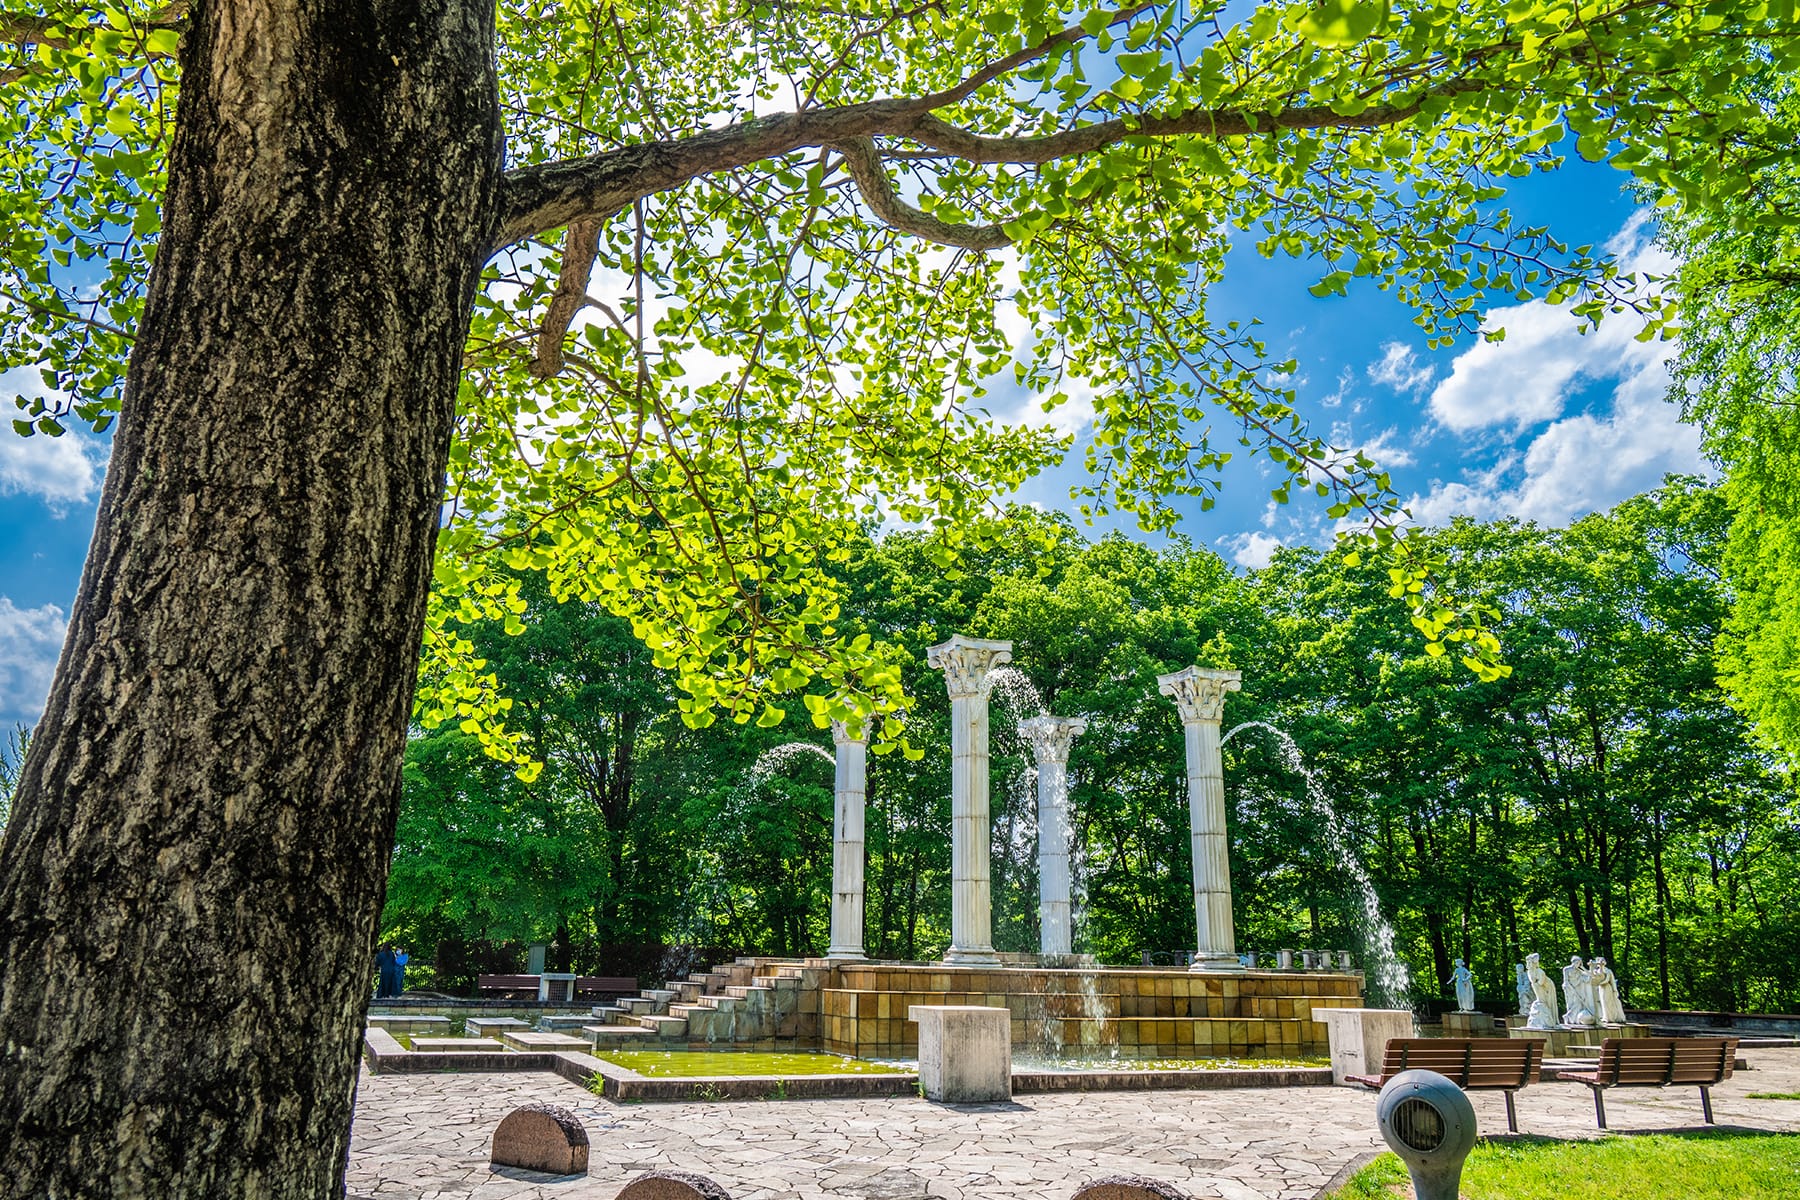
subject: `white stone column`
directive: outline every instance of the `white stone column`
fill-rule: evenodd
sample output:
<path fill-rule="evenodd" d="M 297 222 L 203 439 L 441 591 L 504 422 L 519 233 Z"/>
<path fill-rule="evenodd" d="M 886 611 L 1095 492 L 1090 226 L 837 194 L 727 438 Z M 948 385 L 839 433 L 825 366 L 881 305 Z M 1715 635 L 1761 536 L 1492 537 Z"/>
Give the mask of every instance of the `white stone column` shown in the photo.
<path fill-rule="evenodd" d="M 828 958 L 864 959 L 863 940 L 865 857 L 865 809 L 867 737 L 852 738 L 843 722 L 831 722 L 836 749 L 833 894 Z"/>
<path fill-rule="evenodd" d="M 999 962 L 992 945 L 989 776 L 990 772 L 987 675 L 996 667 L 1011 660 L 1011 642 L 969 639 L 959 635 L 928 649 L 928 665 L 944 671 L 951 705 L 952 773 L 952 854 L 953 860 L 952 941 L 944 960 L 951 964 L 991 965 Z"/>
<path fill-rule="evenodd" d="M 1071 830 L 1069 823 L 1067 761 L 1073 739 L 1087 728 L 1083 719 L 1042 716 L 1020 722 L 1019 731 L 1033 750 L 1037 769 L 1040 954 L 1047 956 L 1066 956 L 1072 953 L 1072 884 L 1069 857 Z"/>
<path fill-rule="evenodd" d="M 1220 726 L 1226 692 L 1240 690 L 1241 672 L 1191 667 L 1158 678 L 1159 692 L 1173 699 L 1179 710 L 1185 734 L 1197 940 L 1193 970 L 1231 970 L 1239 967 L 1236 950 L 1226 832 L 1226 817 L 1220 737 Z"/>

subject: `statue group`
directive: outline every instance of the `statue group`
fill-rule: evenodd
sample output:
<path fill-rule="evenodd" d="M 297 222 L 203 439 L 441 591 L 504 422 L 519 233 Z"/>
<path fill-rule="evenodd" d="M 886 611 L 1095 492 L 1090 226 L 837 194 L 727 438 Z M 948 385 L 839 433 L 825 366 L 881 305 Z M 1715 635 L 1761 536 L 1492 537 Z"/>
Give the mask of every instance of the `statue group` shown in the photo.
<path fill-rule="evenodd" d="M 1532 953 L 1515 968 L 1521 1015 L 1527 1016 L 1526 1028 L 1544 1030 L 1624 1025 L 1626 1021 L 1616 977 L 1603 957 L 1585 962 L 1576 954 L 1563 969 L 1563 1004 L 1559 1014 L 1555 984 L 1541 966 L 1539 955 Z"/>

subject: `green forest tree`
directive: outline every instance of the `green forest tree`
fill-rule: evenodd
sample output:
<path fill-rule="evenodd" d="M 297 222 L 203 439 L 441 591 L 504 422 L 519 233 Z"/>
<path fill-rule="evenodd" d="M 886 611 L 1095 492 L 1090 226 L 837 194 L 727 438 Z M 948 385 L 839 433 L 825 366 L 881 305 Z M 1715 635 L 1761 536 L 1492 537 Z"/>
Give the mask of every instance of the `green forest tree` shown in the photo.
<path fill-rule="evenodd" d="M 1795 907 L 1796 792 L 1720 689 L 1712 646 L 1730 608 L 1719 574 L 1730 514 L 1721 490 L 1678 479 L 1565 529 L 1464 521 L 1424 535 L 1450 575 L 1495 608 L 1515 670 L 1485 683 L 1393 624 L 1384 571 L 1301 548 L 1239 578 L 1215 554 L 1177 542 L 1159 551 L 1117 535 L 1088 544 L 1063 519 L 1015 509 L 994 551 L 970 555 L 961 578 L 947 580 L 916 533 L 896 533 L 858 547 L 845 570 L 845 625 L 902 647 L 912 741 L 927 753 L 874 758 L 869 775 L 867 945 L 879 957 L 933 957 L 948 943 L 947 702 L 923 649 L 958 629 L 1006 639 L 1046 708 L 1088 721 L 1071 757 L 1071 800 L 1085 909 L 1080 948 L 1113 963 L 1179 955 L 1193 940 L 1181 730 L 1154 677 L 1197 659 L 1242 667 L 1246 687 L 1229 701 L 1228 721 L 1265 720 L 1293 733 L 1335 807 L 1349 849 L 1367 865 L 1421 999 L 1448 995 L 1453 957 L 1471 963 L 1484 998 L 1510 998 L 1514 964 L 1528 951 L 1608 957 L 1636 1005 L 1781 1010 L 1800 1000 L 1800 913 Z M 752 766 L 778 742 L 825 739 L 797 713 L 769 731 L 726 724 L 688 730 L 669 699 L 646 721 L 635 805 L 658 815 L 642 830 L 672 888 L 632 893 L 621 936 L 604 933 L 594 901 L 611 893 L 607 878 L 568 902 L 580 970 L 678 972 L 706 953 L 822 953 L 828 935 L 829 768 L 813 754 L 782 754 L 780 771 L 758 778 Z M 1239 944 L 1367 951 L 1360 900 L 1327 836 L 1328 824 L 1265 732 L 1252 729 L 1226 746 Z M 993 696 L 995 942 L 1003 950 L 1036 950 L 1035 795 L 1014 722 L 1032 706 L 1003 688 Z M 486 895 L 492 883 L 525 900 L 543 889 L 510 846 L 485 850 L 495 864 L 437 873 L 435 843 L 407 841 L 405 829 L 437 823 L 439 796 L 460 771 L 512 780 L 459 733 L 467 762 L 441 764 L 421 795 L 409 770 L 388 932 L 414 927 L 399 880 L 430 876 L 449 894 Z M 471 919 L 456 932 L 471 941 L 493 937 L 495 926 Z M 503 675 L 509 638 L 491 628 Z"/>
<path fill-rule="evenodd" d="M 1771 155 L 1760 164 L 1744 194 L 1720 212 L 1676 206 L 1663 235 L 1680 260 L 1678 276 L 1680 351 L 1675 361 L 1676 391 L 1688 417 L 1702 427 L 1708 452 L 1722 468 L 1735 515 L 1723 568 L 1736 600 L 1721 643 L 1725 677 L 1740 706 L 1793 761 L 1800 761 L 1800 577 L 1792 568 L 1800 558 L 1800 234 L 1800 171 L 1790 155 Z M 1762 86 L 1766 105 L 1777 111 L 1800 112 L 1800 97 L 1789 75 L 1771 73 Z"/>
<path fill-rule="evenodd" d="M 1389 511 L 1379 468 L 1308 435 L 1252 332 L 1208 320 L 1205 297 L 1239 228 L 1266 252 L 1313 256 L 1326 295 L 1364 276 L 1412 303 L 1435 339 L 1474 329 L 1487 295 L 1546 294 L 1597 314 L 1616 297 L 1612 270 L 1503 214 L 1494 180 L 1554 165 L 1564 142 L 1659 182 L 1702 160 L 1701 200 L 1725 199 L 1784 128 L 1745 89 L 1764 63 L 1792 70 L 1791 4 L 1268 4 L 1232 25 L 1219 5 L 888 7 L 712 4 L 646 7 L 214 0 L 100 8 L 62 1 L 4 21 L 3 363 L 41 365 L 57 390 L 18 418 L 37 433 L 118 419 L 97 525 L 61 661 L 0 852 L 0 1123 L 11 1129 L 0 1193 L 326 1195 L 340 1191 L 365 970 L 385 883 L 421 641 L 429 651 L 424 721 L 461 725 L 500 755 L 520 753 L 505 701 L 458 626 L 524 606 L 504 570 L 541 569 L 557 595 L 603 600 L 676 676 L 687 718 L 782 719 L 771 697 L 811 688 L 817 718 L 902 706 L 897 666 L 881 647 L 836 638 L 840 601 L 819 564 L 842 560 L 857 521 L 879 511 L 935 527 L 940 557 L 970 535 L 986 499 L 1054 456 L 1053 438 L 981 419 L 985 380 L 1007 370 L 1053 403 L 1072 378 L 1097 394 L 1095 506 L 1130 505 L 1166 525 L 1159 495 L 1208 490 L 1222 453 L 1200 432 L 1214 412 L 1342 514 Z M 1472 611 L 1432 603 L 1418 556 L 1402 553 L 1389 586 L 1483 672 L 1498 648 Z M 1017 359 L 994 320 L 1003 297 L 1040 331 Z M 1703 85 L 1672 68 L 1717 48 Z"/>

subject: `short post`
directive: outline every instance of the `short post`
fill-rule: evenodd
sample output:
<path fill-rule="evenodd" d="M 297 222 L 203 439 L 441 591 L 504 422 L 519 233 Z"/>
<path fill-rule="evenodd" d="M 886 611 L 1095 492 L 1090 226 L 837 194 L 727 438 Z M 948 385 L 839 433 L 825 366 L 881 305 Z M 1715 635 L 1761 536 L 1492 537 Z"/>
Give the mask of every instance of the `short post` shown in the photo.
<path fill-rule="evenodd" d="M 1457 1200 L 1462 1166 L 1477 1138 L 1476 1116 L 1466 1093 L 1447 1077 L 1432 1071 L 1415 1069 L 1398 1073 L 1382 1087 L 1377 1103 L 1377 1118 L 1383 1139 L 1409 1170 L 1416 1200 Z"/>
<path fill-rule="evenodd" d="M 1344 1084 L 1350 1076 L 1380 1075 L 1387 1045 L 1391 1039 L 1414 1037 L 1413 1013 L 1406 1010 L 1351 1008 L 1313 1008 L 1312 1016 L 1326 1025 L 1334 1084 Z"/>
<path fill-rule="evenodd" d="M 918 1052 L 920 1085 L 927 1099 L 949 1103 L 987 1103 L 1011 1099 L 1010 1010 L 998 1007 L 913 1005 L 908 1008 L 908 1019 L 919 1025 Z"/>
<path fill-rule="evenodd" d="M 952 771 L 952 938 L 944 962 L 954 965 L 995 965 L 999 961 L 992 944 L 989 775 L 990 765 L 987 676 L 995 668 L 1011 660 L 1011 642 L 976 640 L 959 635 L 928 649 L 928 665 L 944 671 L 951 707 Z"/>
<path fill-rule="evenodd" d="M 1086 730 L 1083 719 L 1042 716 L 1020 722 L 1018 730 L 1033 750 L 1037 768 L 1040 953 L 1045 956 L 1066 956 L 1072 954 L 1072 880 L 1069 859 L 1071 832 L 1069 823 L 1067 762 L 1073 738 Z"/>
<path fill-rule="evenodd" d="M 851 737 L 844 722 L 831 722 L 836 751 L 833 877 L 830 942 L 827 954 L 830 958 L 863 959 L 865 955 L 863 943 L 865 848 L 865 806 L 867 737 Z"/>
<path fill-rule="evenodd" d="M 1159 691 L 1176 702 L 1184 728 L 1191 835 L 1194 898 L 1197 932 L 1197 951 L 1192 970 L 1236 970 L 1240 966 L 1236 951 L 1227 839 L 1220 728 L 1226 693 L 1241 689 L 1241 671 L 1191 668 L 1158 677 Z"/>

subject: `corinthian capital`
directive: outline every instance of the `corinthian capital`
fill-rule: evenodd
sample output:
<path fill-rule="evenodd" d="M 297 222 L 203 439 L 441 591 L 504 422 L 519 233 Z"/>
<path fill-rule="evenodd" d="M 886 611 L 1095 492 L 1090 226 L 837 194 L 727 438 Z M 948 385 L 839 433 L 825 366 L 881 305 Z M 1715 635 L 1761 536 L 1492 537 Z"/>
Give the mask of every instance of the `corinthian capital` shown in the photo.
<path fill-rule="evenodd" d="M 1219 722 L 1222 717 L 1226 692 L 1241 690 L 1241 671 L 1189 667 L 1175 673 L 1159 676 L 1157 680 L 1160 693 L 1173 699 L 1178 708 L 1183 724 L 1202 722 Z"/>
<path fill-rule="evenodd" d="M 1018 728 L 1021 735 L 1031 747 L 1038 765 L 1066 763 L 1073 739 L 1087 728 L 1084 719 L 1041 716 L 1019 722 Z"/>
<path fill-rule="evenodd" d="M 979 640 L 956 635 L 946 642 L 930 647 L 927 653 L 930 667 L 944 671 L 948 693 L 952 699 L 977 696 L 983 693 L 987 675 L 996 667 L 1011 661 L 1012 642 Z"/>

